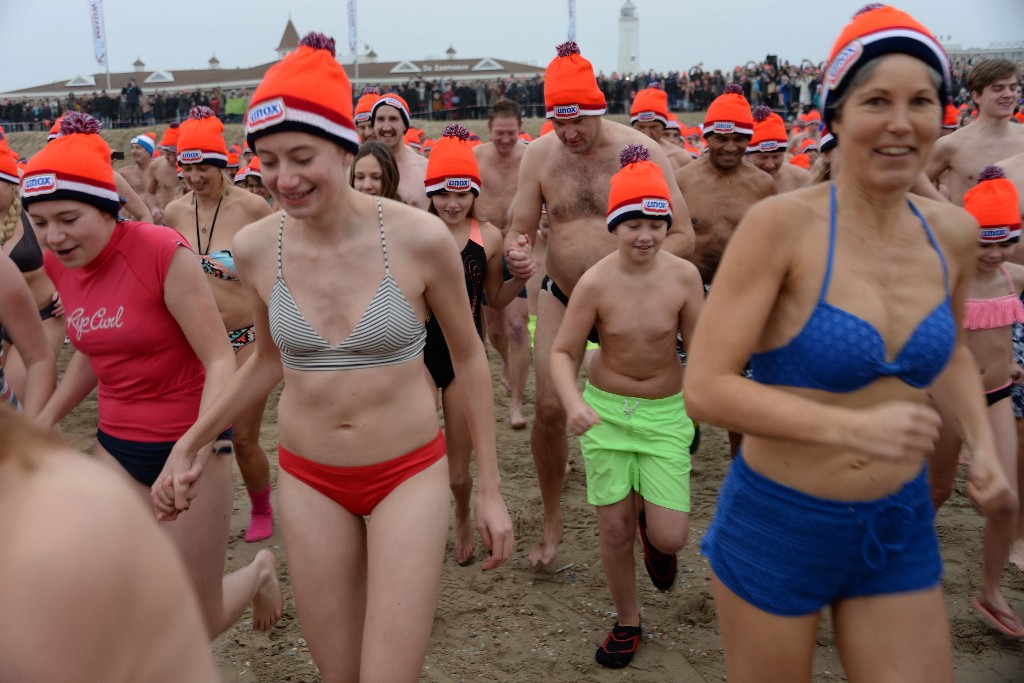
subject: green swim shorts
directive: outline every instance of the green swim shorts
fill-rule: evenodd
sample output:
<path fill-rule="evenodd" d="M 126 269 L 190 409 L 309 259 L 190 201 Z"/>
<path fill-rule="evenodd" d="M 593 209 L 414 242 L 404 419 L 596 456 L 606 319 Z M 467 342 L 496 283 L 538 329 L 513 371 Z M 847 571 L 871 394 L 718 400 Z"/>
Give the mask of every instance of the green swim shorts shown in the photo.
<path fill-rule="evenodd" d="M 691 462 L 689 450 L 695 431 L 693 421 L 687 416 L 682 393 L 659 399 L 631 398 L 603 391 L 587 382 L 583 394 L 584 401 L 596 411 L 602 420 L 579 437 L 586 470 L 588 502 L 593 505 L 610 505 L 622 500 L 634 490 L 647 501 L 675 511 L 690 512 L 690 480 Z"/>

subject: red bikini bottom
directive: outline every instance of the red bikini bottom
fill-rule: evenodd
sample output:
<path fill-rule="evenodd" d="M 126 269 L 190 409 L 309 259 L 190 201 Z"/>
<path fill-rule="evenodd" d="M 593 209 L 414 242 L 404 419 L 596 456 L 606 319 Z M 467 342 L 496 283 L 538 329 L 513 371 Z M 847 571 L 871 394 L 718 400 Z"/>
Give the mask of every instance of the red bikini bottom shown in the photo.
<path fill-rule="evenodd" d="M 300 481 L 333 500 L 353 514 L 362 516 L 369 515 L 377 505 L 401 483 L 432 465 L 446 454 L 446 445 L 442 431 L 439 429 L 437 436 L 426 444 L 406 454 L 383 462 L 365 466 L 343 467 L 327 465 L 311 461 L 279 445 L 278 451 L 279 467 Z"/>

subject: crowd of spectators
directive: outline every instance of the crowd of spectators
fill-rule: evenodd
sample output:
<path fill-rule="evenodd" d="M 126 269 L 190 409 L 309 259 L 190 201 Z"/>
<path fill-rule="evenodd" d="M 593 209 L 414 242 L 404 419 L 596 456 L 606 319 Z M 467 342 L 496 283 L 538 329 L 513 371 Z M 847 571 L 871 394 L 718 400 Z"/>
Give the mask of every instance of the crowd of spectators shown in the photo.
<path fill-rule="evenodd" d="M 610 114 L 628 113 L 631 101 L 638 90 L 648 87 L 662 87 L 667 93 L 673 111 L 701 111 L 732 82 L 739 83 L 752 106 L 764 104 L 788 118 L 818 106 L 818 90 L 824 63 L 781 61 L 770 55 L 764 62 L 749 62 L 732 70 L 705 70 L 701 64 L 682 72 L 597 75 L 598 83 L 607 100 Z M 0 123 L 6 130 L 47 130 L 58 117 L 67 110 L 83 111 L 96 117 L 107 127 L 150 126 L 183 120 L 193 105 L 207 105 L 227 123 L 241 122 L 251 90 L 245 89 L 146 93 L 131 80 L 120 93 L 96 92 L 85 95 L 70 94 L 63 98 L 17 99 L 0 99 Z M 525 117 L 544 117 L 543 77 L 465 81 L 412 79 L 399 86 L 378 86 L 382 91 L 395 90 L 406 100 L 415 118 L 442 120 L 487 118 L 488 107 L 498 99 L 504 97 L 520 103 Z M 963 82 L 971 64 L 955 58 L 952 64 L 954 103 L 971 102 Z M 362 93 L 357 85 L 354 94 L 355 99 Z"/>

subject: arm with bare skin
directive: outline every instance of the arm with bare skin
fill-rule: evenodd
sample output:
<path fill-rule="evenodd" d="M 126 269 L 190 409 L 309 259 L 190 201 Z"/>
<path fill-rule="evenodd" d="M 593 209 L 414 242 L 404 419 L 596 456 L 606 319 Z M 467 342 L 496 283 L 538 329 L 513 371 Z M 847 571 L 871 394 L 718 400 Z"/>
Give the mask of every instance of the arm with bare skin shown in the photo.
<path fill-rule="evenodd" d="M 26 369 L 25 390 L 23 395 L 18 397 L 26 416 L 30 418 L 36 417 L 43 409 L 54 391 L 56 380 L 56 360 L 50 351 L 45 332 L 29 288 L 13 261 L 5 255 L 0 255 L 0 290 L 3 294 L 0 298 L 0 320 L 22 356 Z"/>
<path fill-rule="evenodd" d="M 115 182 L 119 196 L 126 199 L 124 206 L 125 210 L 133 216 L 136 220 L 147 223 L 153 223 L 153 217 L 148 207 L 131 186 L 120 174 L 115 172 Z"/>
<path fill-rule="evenodd" d="M 589 332 L 597 320 L 597 308 L 600 297 L 594 285 L 595 280 L 599 281 L 603 263 L 599 262 L 582 275 L 574 290 L 551 350 L 550 365 L 551 381 L 566 413 L 567 426 L 574 435 L 579 436 L 601 421 L 597 413 L 583 399 L 577 383 L 577 375 L 583 356 Z"/>
<path fill-rule="evenodd" d="M 500 491 L 491 381 L 485 353 L 469 311 L 461 261 L 456 245 L 439 219 L 430 216 L 422 225 L 419 262 L 430 266 L 424 268 L 425 300 L 440 324 L 448 345 L 455 373 L 468 389 L 465 395 L 473 398 L 463 407 L 469 424 L 477 467 L 476 527 L 491 556 L 483 564 L 483 570 L 495 569 L 508 559 L 514 547 L 512 524 Z"/>
<path fill-rule="evenodd" d="M 517 297 L 529 278 L 517 277 L 502 281 L 502 236 L 496 227 L 489 223 L 482 223 L 480 227 L 486 247 L 487 263 L 483 289 L 489 306 L 496 309 L 503 308 Z"/>
<path fill-rule="evenodd" d="M 510 272 L 514 277 L 529 276 L 530 269 L 527 263 L 532 263 L 529 257 L 530 246 L 534 243 L 540 219 L 543 200 L 540 184 L 540 169 L 543 161 L 541 145 L 532 149 L 528 147 L 523 157 L 518 176 L 516 196 L 511 209 L 512 219 L 504 242 L 506 261 Z"/>
<path fill-rule="evenodd" d="M 240 279 L 240 286 L 244 288 L 252 310 L 256 337 L 255 352 L 223 385 L 220 392 L 199 415 L 194 425 L 178 440 L 168 458 L 168 464 L 151 490 L 151 498 L 159 519 L 174 519 L 179 512 L 187 509 L 189 502 L 195 495 L 199 477 L 209 456 L 208 449 L 201 449 L 202 445 L 208 443 L 241 413 L 272 390 L 281 380 L 283 373 L 279 352 L 271 337 L 266 303 L 252 285 L 260 259 L 268 244 L 257 228 L 244 230 L 235 237 L 232 247 Z M 221 336 L 226 341 L 226 336 L 221 325 Z"/>

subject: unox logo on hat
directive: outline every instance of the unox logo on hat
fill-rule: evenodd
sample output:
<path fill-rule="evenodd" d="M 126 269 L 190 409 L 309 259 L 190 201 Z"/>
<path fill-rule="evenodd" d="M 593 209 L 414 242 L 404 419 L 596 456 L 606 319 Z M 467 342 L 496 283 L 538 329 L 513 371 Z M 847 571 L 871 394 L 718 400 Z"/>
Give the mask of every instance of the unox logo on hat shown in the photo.
<path fill-rule="evenodd" d="M 354 119 L 356 123 L 363 123 L 369 121 L 372 115 L 368 112 L 363 112 L 355 115 Z"/>
<path fill-rule="evenodd" d="M 444 189 L 447 191 L 463 192 L 471 189 L 471 180 L 468 178 L 458 178 L 450 177 L 445 179 Z"/>
<path fill-rule="evenodd" d="M 197 163 L 203 161 L 203 155 L 202 150 L 196 149 L 192 149 L 179 152 L 179 163 Z"/>
<path fill-rule="evenodd" d="M 282 98 L 278 98 L 261 103 L 250 110 L 247 117 L 247 127 L 249 131 L 257 131 L 284 121 L 286 114 L 286 107 Z"/>
<path fill-rule="evenodd" d="M 736 126 L 733 122 L 727 121 L 716 121 L 713 125 L 713 132 L 718 133 L 730 133 L 734 132 Z"/>
<path fill-rule="evenodd" d="M 857 62 L 863 53 L 863 48 L 860 41 L 854 41 L 840 52 L 833 61 L 829 67 L 826 78 L 826 81 L 830 90 L 836 89 L 848 70 Z"/>
<path fill-rule="evenodd" d="M 775 140 L 767 140 L 765 141 L 761 141 L 758 145 L 758 152 L 774 152 L 779 150 L 779 142 Z"/>
<path fill-rule="evenodd" d="M 637 113 L 637 121 L 646 122 L 655 120 L 655 113 L 651 111 L 645 111 Z"/>
<path fill-rule="evenodd" d="M 669 204 L 668 200 L 661 198 L 644 198 L 642 201 L 642 210 L 645 214 L 654 215 L 667 215 L 669 212 Z"/>
<path fill-rule="evenodd" d="M 575 118 L 579 116 L 580 108 L 578 104 L 573 104 L 571 105 L 562 105 L 554 107 L 554 112 L 555 118 Z"/>
<path fill-rule="evenodd" d="M 57 187 L 55 174 L 51 173 L 32 176 L 23 180 L 22 187 L 22 195 L 29 197 L 39 195 L 52 193 L 56 191 Z"/>
<path fill-rule="evenodd" d="M 999 241 L 1004 241 L 1010 238 L 1011 235 L 1009 227 L 1000 227 L 998 228 L 984 228 L 980 230 L 979 237 L 980 241 L 994 242 Z"/>

